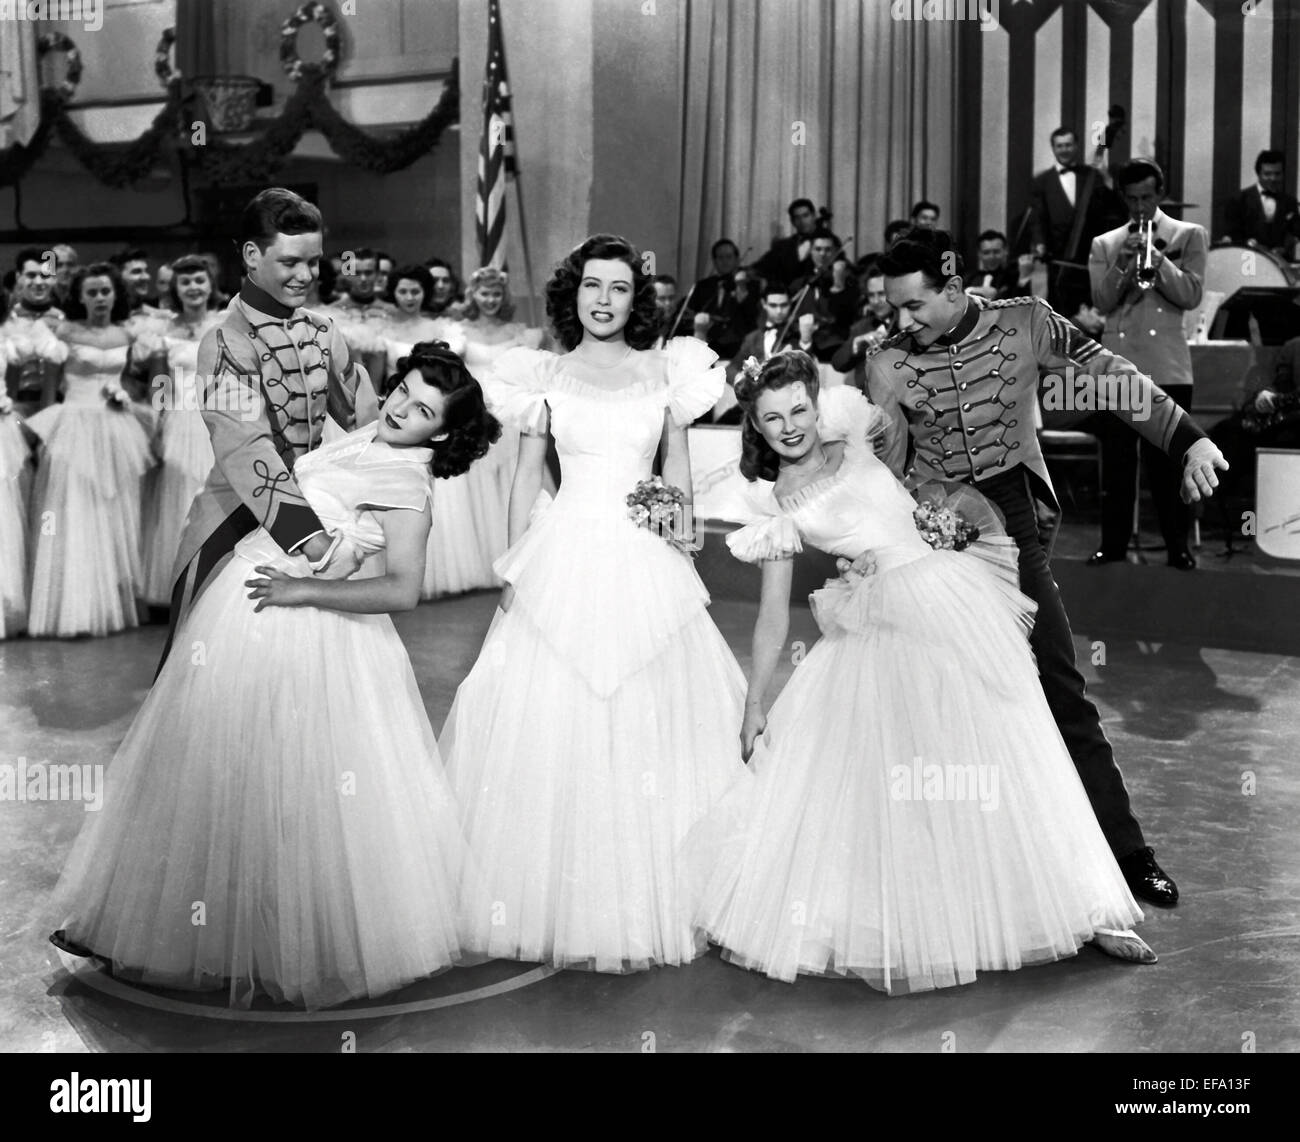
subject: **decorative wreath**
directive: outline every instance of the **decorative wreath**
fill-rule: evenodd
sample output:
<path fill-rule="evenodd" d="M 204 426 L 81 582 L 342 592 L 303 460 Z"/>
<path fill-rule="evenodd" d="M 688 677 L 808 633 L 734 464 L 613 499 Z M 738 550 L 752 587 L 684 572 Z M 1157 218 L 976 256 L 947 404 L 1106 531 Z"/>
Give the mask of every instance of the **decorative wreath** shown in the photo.
<path fill-rule="evenodd" d="M 70 37 L 60 32 L 49 32 L 38 36 L 37 49 L 38 58 L 42 58 L 52 51 L 64 53 L 66 60 L 65 78 L 57 86 L 56 91 L 66 101 L 71 100 L 80 81 L 83 69 L 81 54 Z"/>
<path fill-rule="evenodd" d="M 155 50 L 154 69 L 159 80 L 166 89 L 176 74 L 171 63 L 171 53 L 177 37 L 175 27 L 168 27 L 162 33 Z"/>
<path fill-rule="evenodd" d="M 331 11 L 319 0 L 312 0 L 301 6 L 281 25 L 280 61 L 287 75 L 295 81 L 300 80 L 309 67 L 329 78 L 337 71 L 340 55 L 340 35 L 336 19 Z M 322 29 L 325 46 L 321 59 L 315 64 L 305 63 L 298 55 L 296 45 L 298 30 L 312 20 Z"/>

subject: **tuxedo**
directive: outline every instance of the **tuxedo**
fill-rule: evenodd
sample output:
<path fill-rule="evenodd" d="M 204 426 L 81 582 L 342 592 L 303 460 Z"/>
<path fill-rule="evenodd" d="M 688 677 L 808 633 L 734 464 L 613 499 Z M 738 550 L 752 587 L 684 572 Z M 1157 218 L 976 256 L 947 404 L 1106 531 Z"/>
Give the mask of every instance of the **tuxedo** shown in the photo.
<path fill-rule="evenodd" d="M 756 268 L 766 282 L 777 282 L 788 285 L 796 279 L 811 273 L 813 269 L 810 257 L 811 239 L 796 234 L 774 240 L 770 248 L 756 263 Z"/>
<path fill-rule="evenodd" d="M 794 322 L 797 326 L 800 315 L 811 313 L 816 317 L 818 326 L 813 338 L 813 354 L 819 362 L 829 362 L 846 337 L 858 309 L 858 288 L 850 272 L 847 277 L 844 288 L 838 292 L 832 289 L 832 272 L 829 268 L 820 274 L 810 274 L 793 282 L 790 288 L 792 302 L 807 285 L 807 290 L 795 314 Z"/>
<path fill-rule="evenodd" d="M 1266 218 L 1264 201 L 1260 187 L 1254 185 L 1244 188 L 1228 200 L 1225 213 L 1226 229 L 1225 236 L 1242 245 L 1252 239 L 1267 249 L 1285 248 L 1290 253 L 1300 233 L 1300 207 L 1295 196 L 1284 193 L 1275 196 L 1273 219 Z"/>
<path fill-rule="evenodd" d="M 737 299 L 733 275 L 717 274 L 702 279 L 695 284 L 692 295 L 697 312 L 708 313 L 713 319 L 707 338 L 709 346 L 724 360 L 730 360 L 736 353 L 746 333 L 754 328 L 759 319 L 760 306 L 757 287 L 752 284 L 744 301 Z"/>
<path fill-rule="evenodd" d="M 1062 182 L 1061 169 L 1056 164 L 1034 176 L 1031 191 L 1030 230 L 1034 244 L 1045 246 L 1050 259 L 1081 263 L 1086 261 L 1090 243 L 1095 236 L 1119 224 L 1127 218 L 1127 212 L 1117 194 L 1109 188 L 1095 168 L 1081 165 L 1068 168 L 1074 175 L 1074 198 L 1072 203 Z M 1059 312 L 1071 316 L 1090 299 L 1087 270 L 1049 267 L 1049 303 Z M 1084 219 L 1076 245 L 1070 242 L 1076 220 L 1076 208 L 1086 194 L 1088 198 Z"/>
<path fill-rule="evenodd" d="M 870 313 L 851 324 L 847 337 L 832 357 L 831 364 L 832 368 L 839 372 L 852 375 L 852 379 L 847 382 L 866 393 L 866 377 L 865 364 L 868 354 L 866 349 L 855 352 L 854 345 L 856 339 L 862 335 L 879 331 L 886 337 L 896 328 L 896 319 L 892 316 L 883 323 Z"/>
<path fill-rule="evenodd" d="M 1181 406 L 1190 407 L 1193 378 L 1191 356 L 1183 328 L 1184 313 L 1201 305 L 1209 240 L 1201 226 L 1179 221 L 1158 210 L 1153 219 L 1153 242 L 1162 243 L 1164 258 L 1150 290 L 1138 288 L 1135 261 L 1125 273 L 1118 265 L 1119 253 L 1131 232 L 1125 224 L 1094 238 L 1088 263 L 1094 303 L 1108 321 L 1100 342 L 1109 351 L 1129 359 Z M 1102 447 L 1102 550 L 1118 558 L 1126 550 L 1132 527 L 1138 443 L 1132 432 L 1114 423 L 1114 418 L 1098 416 L 1087 430 L 1098 431 Z M 1180 500 L 1181 463 L 1146 445 L 1141 452 L 1169 554 L 1186 551 L 1193 510 Z"/>
<path fill-rule="evenodd" d="M 1001 300 L 1016 296 L 1023 296 L 1029 292 L 1027 287 L 1021 287 L 1019 268 L 1017 264 L 1008 264 L 997 270 L 987 271 L 976 269 L 968 275 L 967 285 L 995 289 L 995 297 L 989 300 Z"/>

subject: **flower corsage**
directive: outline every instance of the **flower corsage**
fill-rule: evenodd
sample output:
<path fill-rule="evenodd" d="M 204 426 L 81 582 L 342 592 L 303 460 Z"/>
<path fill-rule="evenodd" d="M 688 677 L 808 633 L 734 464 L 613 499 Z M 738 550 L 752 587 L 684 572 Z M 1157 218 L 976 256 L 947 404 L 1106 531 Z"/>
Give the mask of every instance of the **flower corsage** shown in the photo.
<path fill-rule="evenodd" d="M 638 482 L 633 492 L 627 495 L 628 515 L 636 525 L 653 531 L 678 551 L 693 558 L 699 547 L 695 534 L 691 510 L 681 489 L 664 483 L 661 477 L 655 476 L 650 479 Z"/>

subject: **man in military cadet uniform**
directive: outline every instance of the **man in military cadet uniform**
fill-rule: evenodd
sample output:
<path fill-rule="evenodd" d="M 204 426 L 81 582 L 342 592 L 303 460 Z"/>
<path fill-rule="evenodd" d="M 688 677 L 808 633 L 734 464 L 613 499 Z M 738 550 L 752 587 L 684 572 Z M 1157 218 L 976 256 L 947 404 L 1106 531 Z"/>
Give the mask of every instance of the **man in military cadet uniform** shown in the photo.
<path fill-rule="evenodd" d="M 343 336 L 330 318 L 301 309 L 321 258 L 323 223 L 317 208 L 286 188 L 267 188 L 250 202 L 242 218 L 240 244 L 246 275 L 222 322 L 207 332 L 200 344 L 195 384 L 216 460 L 206 485 L 191 507 L 177 558 L 167 653 L 183 615 L 209 578 L 226 562 L 239 540 L 262 525 L 286 553 L 305 555 L 317 575 L 345 578 L 359 563 L 356 554 L 342 538 L 329 535 L 296 484 L 292 471 L 296 458 L 320 445 L 327 415 L 348 429 L 375 419 L 378 403 L 365 369 L 351 359 Z"/>
<path fill-rule="evenodd" d="M 1039 605 L 1031 642 L 1045 695 L 1104 832 L 1133 892 L 1147 901 L 1166 906 L 1177 903 L 1177 886 L 1159 867 L 1132 812 L 1123 779 L 1075 661 L 1072 634 L 1037 528 L 1034 497 L 1057 506 L 1036 435 L 1034 409 L 1042 372 L 1070 382 L 1073 396 L 1113 413 L 1165 453 L 1181 459 L 1183 496 L 1191 501 L 1210 496 L 1217 485 L 1216 468 L 1227 469 L 1221 453 L 1179 406 L 1124 358 L 1108 352 L 1038 298 L 990 301 L 965 294 L 960 259 L 946 233 L 912 233 L 880 258 L 888 299 L 898 314 L 899 334 L 867 361 L 868 394 L 891 417 L 884 456 L 900 477 L 907 432 L 916 449 L 907 481 L 913 486 L 932 480 L 958 480 L 972 485 L 999 507 L 1019 548 L 1021 589 Z"/>

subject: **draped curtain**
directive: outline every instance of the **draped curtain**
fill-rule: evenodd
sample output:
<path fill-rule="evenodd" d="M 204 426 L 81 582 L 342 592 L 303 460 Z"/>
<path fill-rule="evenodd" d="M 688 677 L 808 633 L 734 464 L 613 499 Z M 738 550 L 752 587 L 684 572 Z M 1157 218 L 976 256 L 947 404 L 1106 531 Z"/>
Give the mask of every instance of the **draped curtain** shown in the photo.
<path fill-rule="evenodd" d="M 790 232 L 786 209 L 792 199 L 805 196 L 833 211 L 832 229 L 843 239 L 853 236 L 850 258 L 881 249 L 885 223 L 907 215 L 914 200 L 927 197 L 942 206 L 941 226 L 952 220 L 956 34 L 953 21 L 895 21 L 890 16 L 892 5 L 882 0 L 686 0 L 681 26 L 683 145 L 677 261 L 680 273 L 708 274 L 711 242 L 724 235 L 736 241 L 749 261 L 761 255 L 773 238 Z"/>

